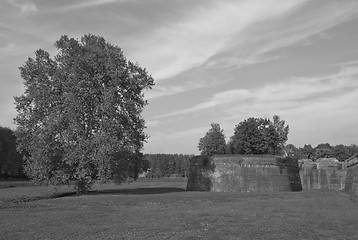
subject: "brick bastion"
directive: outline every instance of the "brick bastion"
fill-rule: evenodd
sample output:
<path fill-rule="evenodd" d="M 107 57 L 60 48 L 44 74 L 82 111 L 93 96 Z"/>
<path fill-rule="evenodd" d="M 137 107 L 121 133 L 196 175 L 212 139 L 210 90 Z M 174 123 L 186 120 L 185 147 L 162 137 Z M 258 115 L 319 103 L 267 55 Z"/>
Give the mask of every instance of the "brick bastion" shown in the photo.
<path fill-rule="evenodd" d="M 187 186 L 187 191 L 202 191 L 225 192 L 252 192 L 275 191 L 301 191 L 302 187 L 299 173 L 298 162 L 292 159 L 268 155 L 216 155 L 211 157 L 207 156 L 197 156 L 191 159 L 191 163 Z"/>

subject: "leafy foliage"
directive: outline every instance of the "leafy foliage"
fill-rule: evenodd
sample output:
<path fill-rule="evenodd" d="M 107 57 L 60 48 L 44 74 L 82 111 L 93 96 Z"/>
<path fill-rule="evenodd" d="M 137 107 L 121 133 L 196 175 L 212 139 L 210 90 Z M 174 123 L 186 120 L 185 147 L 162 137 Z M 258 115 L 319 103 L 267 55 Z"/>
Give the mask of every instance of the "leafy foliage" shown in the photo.
<path fill-rule="evenodd" d="M 298 148 L 292 144 L 287 144 L 285 147 L 285 151 L 288 157 L 297 158 L 298 152 Z"/>
<path fill-rule="evenodd" d="M 332 148 L 329 143 L 324 143 L 326 144 L 318 144 L 315 149 L 315 157 L 316 159 L 321 158 L 328 158 L 333 157 L 333 153 Z"/>
<path fill-rule="evenodd" d="M 14 133 L 10 128 L 0 127 L 0 177 L 14 177 L 16 178 L 21 177 L 25 177 L 23 172 L 22 161 L 22 155 L 17 152 L 16 147 L 16 138 Z"/>
<path fill-rule="evenodd" d="M 315 158 L 315 150 L 310 144 L 306 145 L 306 143 L 302 149 L 302 152 L 303 158 L 307 158 L 310 159 Z"/>
<path fill-rule="evenodd" d="M 198 148 L 201 153 L 201 155 L 207 155 L 209 156 L 217 154 L 225 154 L 226 150 L 226 145 L 225 136 L 222 129 L 221 129 L 219 124 L 215 123 L 211 123 L 211 129 L 207 132 L 205 136 L 199 140 Z"/>
<path fill-rule="evenodd" d="M 310 159 L 315 160 L 319 158 L 330 158 L 332 157 L 338 159 L 339 161 L 343 161 L 349 158 L 358 153 L 358 146 L 356 145 L 344 146 L 346 145 L 340 144 L 332 147 L 329 143 L 322 143 L 313 148 L 310 144 L 306 145 L 303 147 L 296 147 L 292 144 L 288 144 L 285 148 L 287 155 L 296 159 Z"/>
<path fill-rule="evenodd" d="M 35 59 L 29 58 L 25 64 L 20 67 L 21 76 L 24 80 L 25 92 L 21 97 L 14 97 L 18 114 L 15 121 L 18 126 L 17 136 L 19 150 L 27 153 L 25 171 L 35 181 L 45 182 L 55 185 L 68 184 L 71 180 L 75 180 L 78 192 L 86 192 L 91 186 L 93 179 L 98 179 L 102 181 L 113 179 L 118 183 L 137 177 L 142 168 L 143 156 L 141 152 L 146 136 L 144 132 L 145 122 L 141 115 L 142 110 L 147 103 L 144 99 L 144 91 L 154 85 L 153 78 L 148 75 L 146 70 L 131 62 L 126 60 L 121 49 L 106 42 L 104 38 L 89 34 L 84 36 L 79 40 L 62 36 L 54 45 L 59 51 L 53 60 L 46 51 L 40 49 L 35 52 Z"/>
<path fill-rule="evenodd" d="M 281 120 L 279 116 L 274 116 L 272 122 L 270 119 L 254 118 L 249 118 L 239 123 L 236 127 L 233 135 L 228 143 L 228 152 L 236 154 L 266 154 L 281 155 L 288 137 L 289 130 L 289 126 L 285 125 L 285 121 Z"/>
<path fill-rule="evenodd" d="M 343 161 L 349 158 L 354 155 L 354 152 L 351 152 L 348 147 L 347 147 L 342 144 L 341 144 L 334 146 L 332 149 L 332 156 L 339 160 L 339 161 Z"/>

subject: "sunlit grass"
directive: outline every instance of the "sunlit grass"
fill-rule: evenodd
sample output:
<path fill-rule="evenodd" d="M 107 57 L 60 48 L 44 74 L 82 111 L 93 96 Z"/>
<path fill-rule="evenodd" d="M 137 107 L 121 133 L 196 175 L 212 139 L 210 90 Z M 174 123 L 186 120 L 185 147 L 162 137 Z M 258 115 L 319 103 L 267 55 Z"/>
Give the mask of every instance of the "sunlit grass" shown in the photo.
<path fill-rule="evenodd" d="M 316 191 L 265 193 L 235 193 L 185 192 L 186 181 L 150 181 L 146 180 L 118 186 L 112 185 L 103 185 L 88 195 L 77 196 L 77 195 L 23 202 L 3 201 L 0 210 L 0 239 L 358 239 L 358 223 L 357 219 L 358 207 L 348 196 L 336 191 Z M 18 187 L 18 195 L 25 194 L 26 187 Z M 39 191 L 39 187 L 27 187 L 27 191 Z M 1 188 L 0 196 L 9 189 Z"/>

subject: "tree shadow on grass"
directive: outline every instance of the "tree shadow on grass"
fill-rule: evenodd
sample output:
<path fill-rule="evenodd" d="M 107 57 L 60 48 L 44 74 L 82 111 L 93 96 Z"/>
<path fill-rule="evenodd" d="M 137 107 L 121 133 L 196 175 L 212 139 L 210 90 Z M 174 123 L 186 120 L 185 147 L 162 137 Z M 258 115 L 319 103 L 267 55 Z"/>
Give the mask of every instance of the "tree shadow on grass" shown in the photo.
<path fill-rule="evenodd" d="M 115 194 L 119 194 L 130 195 L 128 194 L 138 195 L 163 194 L 177 192 L 182 192 L 186 191 L 182 188 L 178 188 L 160 187 L 154 187 L 152 188 L 142 188 L 122 189 L 113 189 L 99 190 L 89 191 L 87 195 Z"/>
<path fill-rule="evenodd" d="M 18 196 L 15 198 L 4 200 L 0 200 L 0 209 L 5 208 L 9 206 L 9 204 L 15 204 L 28 202 L 32 202 L 41 200 L 52 199 L 67 197 L 93 195 L 121 195 L 119 194 L 126 195 L 141 195 L 162 194 L 178 192 L 182 192 L 186 191 L 182 188 L 158 187 L 154 187 L 152 188 L 143 188 L 121 189 L 116 189 L 94 190 L 90 191 L 86 194 L 78 194 L 74 191 L 65 192 L 59 193 L 54 193 L 49 195 L 37 196 Z"/>

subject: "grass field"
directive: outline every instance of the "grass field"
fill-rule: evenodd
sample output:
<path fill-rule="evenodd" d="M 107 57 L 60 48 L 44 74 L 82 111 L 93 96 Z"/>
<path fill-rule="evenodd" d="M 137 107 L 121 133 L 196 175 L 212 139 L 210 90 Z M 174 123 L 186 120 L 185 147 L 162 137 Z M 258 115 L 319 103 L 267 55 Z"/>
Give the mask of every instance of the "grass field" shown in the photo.
<path fill-rule="evenodd" d="M 358 239 L 358 204 L 353 202 L 347 195 L 334 191 L 316 191 L 265 193 L 233 193 L 185 192 L 186 181 L 162 180 L 160 181 L 140 181 L 119 186 L 109 185 L 97 185 L 92 193 L 80 196 L 72 195 L 70 188 L 64 188 L 55 193 L 51 187 L 39 187 L 18 183 L 12 183 L 12 187 L 7 184 L 0 184 L 0 239 L 353 239 Z"/>

